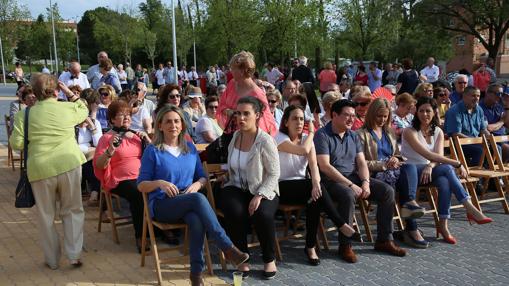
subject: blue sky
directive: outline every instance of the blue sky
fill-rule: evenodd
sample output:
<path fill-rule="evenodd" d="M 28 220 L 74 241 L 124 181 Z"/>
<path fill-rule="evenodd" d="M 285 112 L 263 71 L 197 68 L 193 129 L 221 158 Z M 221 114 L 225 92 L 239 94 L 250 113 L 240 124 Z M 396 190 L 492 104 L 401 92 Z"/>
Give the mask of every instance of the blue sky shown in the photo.
<path fill-rule="evenodd" d="M 142 2 L 146 2 L 143 0 L 52 0 L 53 3 L 58 3 L 58 5 L 62 18 L 69 20 L 70 19 L 74 19 L 76 16 L 81 17 L 86 10 L 91 10 L 100 7 L 108 7 L 111 9 L 121 11 L 124 6 L 132 6 L 137 12 L 137 6 Z M 49 0 L 18 0 L 18 3 L 23 4 L 28 7 L 34 19 L 41 13 L 46 15 L 46 8 L 49 7 Z M 163 3 L 169 4 L 171 0 L 162 0 Z"/>

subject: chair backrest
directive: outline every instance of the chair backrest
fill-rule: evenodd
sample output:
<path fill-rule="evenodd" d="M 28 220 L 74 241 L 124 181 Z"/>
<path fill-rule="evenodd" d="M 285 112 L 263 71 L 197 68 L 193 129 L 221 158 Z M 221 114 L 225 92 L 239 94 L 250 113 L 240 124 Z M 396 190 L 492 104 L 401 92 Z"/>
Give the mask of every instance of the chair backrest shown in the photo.
<path fill-rule="evenodd" d="M 144 208 L 144 218 L 145 218 L 147 223 L 149 227 L 149 231 L 152 227 L 152 223 L 153 225 L 152 219 L 150 215 L 148 204 L 148 197 L 147 193 L 142 192 L 141 191 L 143 200 Z"/>
<path fill-rule="evenodd" d="M 203 169 L 205 173 L 207 180 L 205 185 L 207 192 L 207 197 L 210 204 L 213 210 L 216 212 L 216 204 L 215 200 L 212 186 L 211 179 L 212 176 L 216 176 L 224 172 L 221 167 L 221 164 L 208 164 L 207 162 L 203 162 Z"/>
<path fill-rule="evenodd" d="M 454 145 L 458 160 L 462 163 L 468 172 L 469 169 L 468 162 L 463 150 L 463 146 L 477 144 L 482 146 L 482 153 L 480 158 L 479 163 L 476 167 L 482 168 L 485 158 L 490 166 L 493 167 L 494 162 L 489 149 L 485 135 L 480 136 L 482 137 L 466 138 L 460 138 L 457 136 L 453 136 L 452 138 Z"/>
<path fill-rule="evenodd" d="M 210 144 L 195 144 L 195 146 L 198 152 L 202 152 L 205 151 L 206 147 Z"/>
<path fill-rule="evenodd" d="M 6 114 L 5 113 L 4 117 L 6 129 L 7 134 L 7 138 L 9 138 L 12 132 L 10 124 L 10 116 Z"/>
<path fill-rule="evenodd" d="M 494 134 L 490 134 L 490 135 L 486 137 L 488 139 L 491 150 L 492 153 L 493 151 L 494 164 L 495 170 L 503 171 L 507 171 L 508 168 L 506 168 L 503 161 L 502 154 L 499 152 L 497 143 L 502 142 L 509 142 L 509 136 L 505 135 L 497 136 L 492 135 Z"/>

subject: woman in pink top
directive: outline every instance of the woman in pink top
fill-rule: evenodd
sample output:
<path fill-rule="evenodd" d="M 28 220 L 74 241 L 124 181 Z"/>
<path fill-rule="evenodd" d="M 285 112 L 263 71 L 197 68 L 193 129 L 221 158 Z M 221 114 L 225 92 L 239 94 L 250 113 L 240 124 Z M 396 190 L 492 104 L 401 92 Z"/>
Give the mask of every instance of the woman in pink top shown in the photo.
<path fill-rule="evenodd" d="M 483 93 L 485 93 L 487 88 L 489 85 L 491 80 L 491 76 L 489 72 L 486 69 L 486 64 L 481 64 L 481 65 L 477 70 L 473 72 L 473 76 L 474 86 L 478 88 Z"/>
<path fill-rule="evenodd" d="M 319 87 L 322 97 L 329 89 L 330 85 L 336 83 L 337 77 L 332 65 L 330 62 L 326 62 L 324 66 L 324 68 L 320 73 L 318 77 L 320 83 L 320 87 Z"/>
<path fill-rule="evenodd" d="M 224 93 L 220 98 L 217 113 L 217 119 L 222 128 L 225 128 L 229 120 L 236 110 L 238 99 L 245 96 L 253 96 L 259 99 L 265 106 L 264 110 L 259 121 L 259 127 L 266 132 L 273 136 L 275 136 L 277 129 L 274 117 L 272 115 L 269 108 L 267 98 L 264 91 L 258 87 L 252 79 L 255 69 L 255 64 L 253 55 L 249 52 L 243 51 L 233 56 L 230 62 L 230 66 L 233 78 L 227 85 L 226 91 Z"/>
<path fill-rule="evenodd" d="M 132 219 L 135 232 L 136 244 L 140 253 L 143 217 L 143 203 L 142 196 L 137 187 L 137 180 L 141 164 L 142 148 L 142 140 L 151 141 L 145 133 L 136 133 L 129 129 L 131 122 L 131 109 L 125 101 L 113 101 L 108 108 L 108 121 L 114 127 L 102 136 L 97 146 L 93 161 L 95 175 L 100 180 L 102 188 L 106 191 L 116 194 L 125 199 L 129 202 Z"/>

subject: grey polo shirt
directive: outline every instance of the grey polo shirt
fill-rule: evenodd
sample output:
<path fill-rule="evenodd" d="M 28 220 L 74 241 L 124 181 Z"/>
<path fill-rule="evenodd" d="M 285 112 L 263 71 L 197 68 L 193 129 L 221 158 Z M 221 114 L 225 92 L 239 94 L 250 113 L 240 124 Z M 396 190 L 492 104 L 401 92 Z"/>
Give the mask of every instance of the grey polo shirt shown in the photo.
<path fill-rule="evenodd" d="M 330 121 L 326 126 L 318 130 L 314 138 L 314 143 L 317 155 L 330 155 L 330 164 L 340 172 L 344 176 L 348 176 L 351 174 L 356 172 L 356 158 L 357 154 L 363 152 L 362 143 L 360 139 L 356 133 L 350 130 L 347 130 L 342 138 L 337 134 L 333 133 L 332 128 L 332 124 Z"/>

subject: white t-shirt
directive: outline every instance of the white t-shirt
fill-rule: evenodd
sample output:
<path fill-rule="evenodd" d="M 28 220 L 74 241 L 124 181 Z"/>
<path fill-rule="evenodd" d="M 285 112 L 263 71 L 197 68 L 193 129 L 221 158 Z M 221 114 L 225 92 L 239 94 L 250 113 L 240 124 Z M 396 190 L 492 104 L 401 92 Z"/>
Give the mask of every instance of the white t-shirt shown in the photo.
<path fill-rule="evenodd" d="M 123 71 L 119 71 L 118 73 L 120 84 L 127 84 L 127 72 L 126 74 L 125 70 L 121 70 Z"/>
<path fill-rule="evenodd" d="M 428 164 L 431 162 L 415 151 L 405 139 L 403 136 L 401 147 L 401 155 L 406 159 L 406 163 L 411 164 Z M 427 149 L 432 152 L 434 151 L 435 144 L 439 133 L 442 132 L 440 128 L 436 127 L 433 135 L 431 138 L 431 144 L 427 143 L 423 135 L 421 130 L 417 132 L 417 137 L 420 143 Z"/>
<path fill-rule="evenodd" d="M 150 114 L 146 108 L 142 105 L 141 105 L 136 113 L 131 115 L 131 124 L 130 128 L 133 130 L 138 131 L 145 131 L 143 124 L 143 120 L 150 118 Z"/>
<path fill-rule="evenodd" d="M 181 154 L 181 150 L 180 147 L 176 146 L 170 146 L 166 144 L 163 144 L 163 149 L 164 147 L 165 151 L 171 154 L 175 157 L 177 157 Z"/>
<path fill-rule="evenodd" d="M 85 154 L 88 152 L 88 148 L 97 146 L 100 138 L 102 137 L 102 129 L 100 123 L 98 119 L 94 120 L 96 130 L 94 135 L 87 127 L 78 127 L 78 142 L 80 150 Z"/>
<path fill-rule="evenodd" d="M 235 170 L 235 172 L 233 176 L 231 176 L 231 179 L 234 185 L 235 186 L 240 188 L 245 187 L 249 187 L 247 186 L 243 186 L 243 184 L 241 184 L 241 176 L 244 183 L 245 184 L 247 184 L 247 172 L 246 174 L 247 166 L 247 161 L 249 152 L 240 151 L 239 149 L 233 147 L 233 151 L 231 157 L 234 160 L 231 160 L 230 165 L 233 170 Z"/>
<path fill-rule="evenodd" d="M 304 156 L 278 151 L 279 155 L 280 165 L 280 176 L 279 181 L 294 180 L 306 179 L 306 168 L 308 164 L 308 160 L 306 156 Z M 276 142 L 278 146 L 286 141 L 291 142 L 289 137 L 285 133 L 278 132 L 275 137 Z M 307 137 L 304 133 L 301 140 L 301 145 Z"/>
<path fill-rule="evenodd" d="M 201 117 L 197 123 L 195 129 L 196 139 L 196 143 L 199 144 L 204 144 L 209 143 L 203 137 L 202 133 L 204 132 L 211 131 L 213 136 L 212 136 L 214 140 L 218 138 L 218 137 L 222 135 L 222 131 L 218 124 L 210 118 L 209 117 L 205 115 L 205 116 Z"/>
<path fill-rule="evenodd" d="M 432 83 L 438 80 L 440 73 L 439 67 L 435 65 L 434 65 L 431 67 L 427 66 L 421 70 L 420 74 L 424 76 L 426 76 L 427 79 L 426 82 L 431 83 Z"/>
<path fill-rule="evenodd" d="M 163 85 L 165 84 L 164 71 L 165 70 L 158 69 L 155 74 L 155 76 L 157 80 L 157 84 L 159 85 Z"/>

